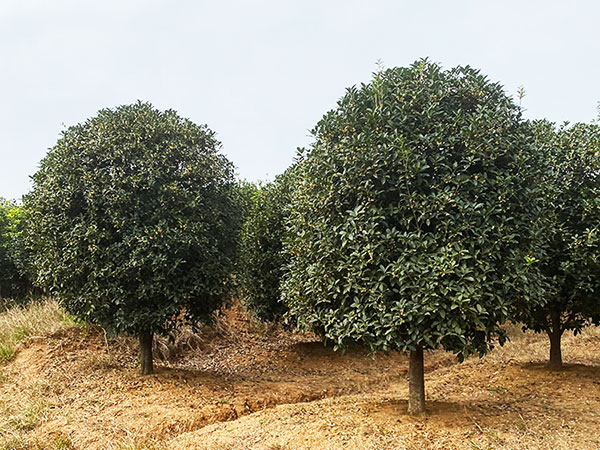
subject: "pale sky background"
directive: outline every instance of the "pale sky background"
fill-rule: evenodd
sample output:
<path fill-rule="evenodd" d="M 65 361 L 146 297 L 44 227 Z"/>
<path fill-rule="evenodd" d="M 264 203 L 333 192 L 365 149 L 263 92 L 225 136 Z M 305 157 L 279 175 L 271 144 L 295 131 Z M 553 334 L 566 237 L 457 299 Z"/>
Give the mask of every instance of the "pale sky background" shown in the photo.
<path fill-rule="evenodd" d="M 54 145 L 62 129 L 91 117 L 100 109 L 145 99 L 161 109 L 173 108 L 196 123 L 205 123 L 219 135 L 225 153 L 234 163 L 241 179 L 269 180 L 289 166 L 297 148 L 311 143 L 309 132 L 325 112 L 333 108 L 347 87 L 369 80 L 380 59 L 386 67 L 405 66 L 424 56 L 447 67 L 470 64 L 505 86 L 507 93 L 515 96 L 519 85 L 525 88 L 526 117 L 588 122 L 597 118 L 600 95 L 600 1 L 370 0 L 300 0 L 204 1 L 168 0 L 0 0 L 0 197 L 18 199 L 30 189 L 30 177 L 49 148 Z"/>

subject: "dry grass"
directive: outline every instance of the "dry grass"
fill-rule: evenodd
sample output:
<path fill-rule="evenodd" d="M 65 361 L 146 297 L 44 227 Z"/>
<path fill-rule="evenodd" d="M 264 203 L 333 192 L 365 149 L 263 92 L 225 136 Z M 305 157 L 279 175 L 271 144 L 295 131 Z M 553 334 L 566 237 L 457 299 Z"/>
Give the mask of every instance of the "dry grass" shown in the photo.
<path fill-rule="evenodd" d="M 49 414 L 49 404 L 47 397 L 49 386 L 33 377 L 28 377 L 24 375 L 19 384 L 19 392 L 24 394 L 15 396 L 7 395 L 0 398 L 0 450 L 67 450 L 72 448 L 67 438 L 58 434 L 49 441 L 41 441 L 27 438 L 28 433 L 46 420 Z M 62 310 L 57 301 L 50 299 L 45 299 L 25 305 L 15 305 L 0 313 L 0 365 L 8 363 L 16 356 L 19 346 L 25 346 L 29 340 L 46 337 L 60 330 L 74 325 L 73 319 Z M 7 383 L 8 377 L 4 371 L 0 371 L 0 385 Z"/>
<path fill-rule="evenodd" d="M 12 359 L 15 355 L 15 347 L 18 343 L 30 338 L 41 337 L 46 336 L 66 327 L 74 325 L 73 319 L 61 308 L 56 300 L 48 299 L 34 302 L 24 306 L 15 306 L 0 313 L 0 363 L 6 362 Z"/>

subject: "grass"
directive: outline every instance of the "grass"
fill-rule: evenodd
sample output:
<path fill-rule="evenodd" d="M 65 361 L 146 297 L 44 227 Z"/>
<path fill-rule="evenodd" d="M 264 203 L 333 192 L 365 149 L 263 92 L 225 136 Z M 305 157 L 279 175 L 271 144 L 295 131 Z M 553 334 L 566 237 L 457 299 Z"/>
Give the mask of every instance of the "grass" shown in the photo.
<path fill-rule="evenodd" d="M 0 312 L 0 366 L 11 360 L 17 355 L 17 344 L 32 338 L 48 335 L 65 328 L 76 325 L 74 321 L 59 305 L 57 301 L 50 299 L 44 299 L 24 305 L 15 305 Z M 27 437 L 27 433 L 48 418 L 49 407 L 44 386 L 38 385 L 32 385 L 27 389 L 29 393 L 23 402 L 0 400 L 0 450 L 67 450 L 72 448 L 70 441 L 65 436 L 58 436 L 48 442 L 30 441 Z M 6 382 L 6 375 L 0 373 L 0 383 Z"/>
<path fill-rule="evenodd" d="M 14 349 L 13 344 L 14 343 L 10 342 L 5 344 L 0 344 L 0 363 L 4 363 L 9 361 L 12 360 L 16 353 Z"/>
<path fill-rule="evenodd" d="M 0 438 L 0 450 L 71 450 L 74 448 L 68 438 L 60 435 L 53 440 L 54 441 L 46 442 L 36 441 L 30 442 L 21 436 L 12 436 L 6 439 Z"/>
<path fill-rule="evenodd" d="M 143 442 L 128 444 L 118 447 L 118 450 L 167 450 L 167 448 L 163 441 L 155 440 L 150 439 Z"/>
<path fill-rule="evenodd" d="M 16 353 L 15 346 L 20 342 L 26 339 L 50 334 L 68 326 L 73 326 L 75 323 L 73 318 L 64 312 L 56 300 L 49 299 L 33 302 L 23 306 L 15 306 L 0 313 L 0 364 L 8 362 L 15 357 Z"/>

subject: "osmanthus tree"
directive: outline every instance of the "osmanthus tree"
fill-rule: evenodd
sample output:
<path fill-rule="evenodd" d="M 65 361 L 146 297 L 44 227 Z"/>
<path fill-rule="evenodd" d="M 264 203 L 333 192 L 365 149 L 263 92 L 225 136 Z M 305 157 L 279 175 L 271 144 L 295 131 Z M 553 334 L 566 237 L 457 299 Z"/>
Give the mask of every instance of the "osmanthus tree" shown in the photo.
<path fill-rule="evenodd" d="M 182 323 L 208 322 L 227 296 L 238 227 L 237 198 L 232 165 L 219 151 L 220 145 L 211 129 L 179 117 L 174 110 L 159 111 L 147 103 L 139 103 L 99 111 L 98 115 L 63 132 L 62 136 L 41 163 L 40 169 L 33 177 L 33 191 L 24 198 L 29 217 L 27 235 L 37 273 L 37 281 L 59 295 L 69 312 L 84 320 L 100 325 L 113 332 L 123 332 L 138 335 L 141 349 L 141 373 L 146 374 L 153 372 L 152 343 L 154 333 L 165 333 Z"/>
<path fill-rule="evenodd" d="M 19 261 L 20 252 L 18 251 L 19 245 L 20 225 L 22 217 L 22 207 L 15 202 L 6 200 L 0 198 L 0 299 L 5 298 L 19 298 L 24 296 L 30 288 L 30 281 L 20 268 Z"/>
<path fill-rule="evenodd" d="M 541 260 L 541 267 L 550 287 L 547 302 L 544 306 L 521 309 L 519 319 L 525 324 L 525 328 L 547 333 L 550 341 L 549 367 L 559 370 L 562 366 L 561 338 L 565 331 L 573 331 L 576 335 L 587 325 L 600 323 L 600 126 L 596 124 L 576 124 L 572 126 L 566 124 L 558 128 L 546 121 L 540 121 L 533 124 L 537 146 L 545 158 L 548 169 L 544 171 L 545 177 L 542 184 L 545 188 L 545 216 L 548 220 L 546 257 Z"/>
<path fill-rule="evenodd" d="M 283 242 L 288 211 L 295 182 L 294 173 L 296 166 L 292 166 L 272 182 L 260 186 L 256 191 L 245 222 L 242 228 L 239 275 L 243 301 L 250 311 L 262 320 L 271 321 L 281 318 L 287 310 L 281 301 L 280 283 L 287 261 L 286 257 L 282 252 Z"/>
<path fill-rule="evenodd" d="M 544 290 L 535 261 L 541 257 L 537 245 L 539 194 L 532 169 L 532 144 L 518 109 L 498 85 L 468 66 L 444 71 L 439 65 L 422 60 L 407 68 L 388 69 L 376 74 L 370 83 L 348 89 L 336 108 L 325 115 L 314 130 L 315 142 L 302 159 L 292 203 L 285 249 L 290 261 L 284 275 L 283 298 L 300 328 L 316 331 L 340 349 L 355 341 L 376 350 L 410 352 L 408 413 L 417 414 L 425 412 L 424 367 L 423 350 L 441 348 L 455 353 L 460 360 L 473 353 L 485 354 L 498 340 L 502 344 L 506 338 L 500 325 L 513 315 L 518 302 L 540 302 Z"/>

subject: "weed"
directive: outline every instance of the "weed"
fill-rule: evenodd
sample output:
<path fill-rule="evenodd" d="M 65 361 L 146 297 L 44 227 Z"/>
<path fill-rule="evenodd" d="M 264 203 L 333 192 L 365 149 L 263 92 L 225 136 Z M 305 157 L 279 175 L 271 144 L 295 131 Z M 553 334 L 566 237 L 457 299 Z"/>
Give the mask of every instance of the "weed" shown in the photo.
<path fill-rule="evenodd" d="M 492 387 L 487 389 L 487 390 L 493 392 L 507 392 L 508 390 L 507 388 L 501 387 Z"/>
<path fill-rule="evenodd" d="M 119 450 L 167 450 L 166 446 L 163 442 L 154 440 L 145 440 L 147 441 L 140 442 L 124 445 L 119 447 Z"/>
<path fill-rule="evenodd" d="M 38 400 L 33 402 L 18 413 L 8 418 L 8 424 L 18 431 L 28 431 L 34 428 L 41 421 L 45 419 L 48 407 L 46 403 L 40 400 Z"/>
<path fill-rule="evenodd" d="M 488 436 L 493 439 L 496 440 L 500 440 L 500 438 L 497 431 L 491 428 L 486 430 Z"/>
<path fill-rule="evenodd" d="M 492 448 L 488 445 L 487 445 L 484 447 L 481 446 L 471 440 L 468 441 L 471 446 L 472 449 L 477 450 L 489 450 Z"/>
<path fill-rule="evenodd" d="M 52 448 L 52 450 L 70 450 L 74 447 L 73 446 L 69 439 L 62 435 L 55 438 Z"/>
<path fill-rule="evenodd" d="M 5 363 L 11 361 L 14 357 L 16 353 L 14 347 L 8 343 L 0 343 L 0 363 Z"/>
<path fill-rule="evenodd" d="M 15 342 L 19 342 L 20 341 L 26 336 L 31 333 L 28 327 L 23 326 L 19 326 L 14 330 L 12 338 Z"/>

